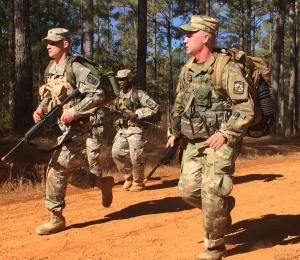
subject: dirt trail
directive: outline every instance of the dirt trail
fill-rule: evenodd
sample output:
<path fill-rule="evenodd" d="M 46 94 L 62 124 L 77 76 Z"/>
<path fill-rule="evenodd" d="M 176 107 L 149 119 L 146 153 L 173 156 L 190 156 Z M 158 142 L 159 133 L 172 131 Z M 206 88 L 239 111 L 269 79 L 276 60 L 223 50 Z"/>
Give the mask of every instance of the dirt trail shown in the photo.
<path fill-rule="evenodd" d="M 163 167 L 157 171 L 155 179 L 148 183 L 147 190 L 141 193 L 132 193 L 123 191 L 120 184 L 114 187 L 114 201 L 112 207 L 107 209 L 101 207 L 99 193 L 96 189 L 83 191 L 70 187 L 67 196 L 67 206 L 64 212 L 68 226 L 67 230 L 51 236 L 39 236 L 34 233 L 34 228 L 47 218 L 48 213 L 43 206 L 42 198 L 43 192 L 39 190 L 24 195 L 0 195 L 0 259 L 101 259 L 105 260 L 122 259 L 138 260 L 143 259 L 184 259 L 188 260 L 195 259 L 203 247 L 203 239 L 202 219 L 199 210 L 191 208 L 181 201 L 177 189 L 178 167 Z M 228 247 L 228 259 L 275 260 L 300 259 L 300 210 L 299 206 L 300 190 L 300 152 L 295 152 L 285 155 L 278 155 L 255 159 L 242 159 L 238 160 L 233 194 L 237 199 L 236 207 L 233 212 L 233 226 L 226 238 Z"/>

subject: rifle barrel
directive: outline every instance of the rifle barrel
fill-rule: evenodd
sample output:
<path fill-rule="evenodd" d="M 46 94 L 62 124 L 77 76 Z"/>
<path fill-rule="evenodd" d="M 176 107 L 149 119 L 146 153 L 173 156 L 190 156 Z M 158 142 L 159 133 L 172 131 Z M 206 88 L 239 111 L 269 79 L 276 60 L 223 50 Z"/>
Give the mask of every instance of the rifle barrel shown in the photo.
<path fill-rule="evenodd" d="M 26 138 L 22 138 L 19 142 L 19 143 L 16 144 L 6 155 L 1 158 L 1 161 L 5 161 L 7 157 L 17 149 L 22 143 L 26 141 Z"/>

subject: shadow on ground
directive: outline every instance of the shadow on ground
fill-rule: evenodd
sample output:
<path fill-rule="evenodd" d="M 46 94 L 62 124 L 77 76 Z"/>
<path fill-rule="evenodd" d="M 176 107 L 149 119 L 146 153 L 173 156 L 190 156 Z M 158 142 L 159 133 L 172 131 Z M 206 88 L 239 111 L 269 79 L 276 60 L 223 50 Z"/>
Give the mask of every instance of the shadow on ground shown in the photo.
<path fill-rule="evenodd" d="M 227 251 L 227 255 L 235 255 L 245 253 L 251 251 L 257 250 L 263 248 L 268 248 L 273 247 L 277 245 L 281 245 L 294 244 L 300 243 L 300 215 L 281 215 L 269 214 L 265 215 L 258 219 L 249 219 L 238 222 L 233 225 L 230 232 L 226 237 L 226 244 L 237 244 L 237 246 Z"/>
<path fill-rule="evenodd" d="M 78 228 L 82 228 L 93 225 L 102 224 L 110 221 L 117 220 L 127 219 L 145 215 L 159 214 L 164 213 L 174 212 L 178 212 L 186 210 L 189 210 L 193 208 L 185 203 L 180 197 L 168 197 L 158 200 L 147 201 L 131 205 L 119 211 L 114 212 L 105 216 L 105 218 L 86 222 L 84 223 L 79 223 L 71 225 L 66 229 Z"/>
<path fill-rule="evenodd" d="M 279 178 L 283 177 L 283 175 L 279 174 L 263 174 L 255 173 L 253 174 L 249 174 L 242 176 L 233 176 L 234 185 L 235 184 L 240 184 L 248 182 L 261 180 L 265 182 L 270 182 L 278 179 Z"/>

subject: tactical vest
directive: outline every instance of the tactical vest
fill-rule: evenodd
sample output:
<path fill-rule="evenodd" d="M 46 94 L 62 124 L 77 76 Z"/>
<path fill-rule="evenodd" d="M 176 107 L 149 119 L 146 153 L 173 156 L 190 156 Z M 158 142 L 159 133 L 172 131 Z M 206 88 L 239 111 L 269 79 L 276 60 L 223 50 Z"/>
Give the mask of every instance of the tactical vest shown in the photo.
<path fill-rule="evenodd" d="M 50 100 L 46 109 L 48 113 L 55 105 L 56 105 L 61 103 L 67 96 L 71 94 L 75 87 L 75 85 L 70 84 L 68 78 L 68 74 L 66 70 L 67 66 L 66 64 L 65 69 L 63 75 L 57 75 L 49 73 L 49 70 L 54 63 L 52 62 L 51 62 L 46 69 L 47 73 L 45 79 L 46 83 L 39 88 L 39 95 L 40 95 L 42 99 L 47 98 L 51 99 Z M 68 109 L 76 104 L 80 101 L 79 99 L 75 99 L 64 105 L 63 109 Z"/>
<path fill-rule="evenodd" d="M 181 118 L 181 133 L 186 137 L 190 139 L 206 139 L 219 130 L 222 124 L 228 120 L 231 112 L 231 104 L 225 96 L 220 94 L 214 87 L 211 80 L 211 73 L 203 71 L 196 75 L 192 70 L 188 69 L 186 72 L 186 78 L 187 85 L 184 91 L 182 104 L 185 104 L 185 108 Z"/>
<path fill-rule="evenodd" d="M 132 91 L 132 92 L 129 98 L 122 98 L 118 96 L 115 103 L 117 109 L 124 110 L 122 111 L 129 112 L 133 112 L 140 108 L 141 106 L 138 95 L 138 91 L 137 90 L 133 88 Z M 116 125 L 119 126 L 124 127 L 125 125 L 132 126 L 137 126 L 138 124 L 131 122 L 132 121 L 127 122 L 122 118 L 118 118 L 115 122 Z"/>

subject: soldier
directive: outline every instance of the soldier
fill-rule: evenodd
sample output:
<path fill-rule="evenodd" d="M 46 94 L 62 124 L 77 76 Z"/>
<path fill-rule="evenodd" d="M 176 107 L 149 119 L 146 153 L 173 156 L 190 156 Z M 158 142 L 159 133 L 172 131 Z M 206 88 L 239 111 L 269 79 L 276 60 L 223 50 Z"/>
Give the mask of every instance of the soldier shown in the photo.
<path fill-rule="evenodd" d="M 68 182 L 81 188 L 86 188 L 99 187 L 102 193 L 102 205 L 107 208 L 111 205 L 113 197 L 112 192 L 114 181 L 113 177 L 105 177 L 97 176 L 89 172 L 84 172 L 80 170 L 80 166 L 82 150 L 85 145 L 88 134 L 91 129 L 91 123 L 89 118 L 95 111 L 105 100 L 105 95 L 103 90 L 100 86 L 100 79 L 93 75 L 90 69 L 73 59 L 69 53 L 70 43 L 70 35 L 69 31 L 63 28 L 55 28 L 48 31 L 48 35 L 42 41 L 47 47 L 49 57 L 53 59 L 45 70 L 45 84 L 40 89 L 41 102 L 33 114 L 34 121 L 37 122 L 55 105 L 64 99 L 73 89 L 77 88 L 81 93 L 80 97 L 67 103 L 63 108 L 63 112 L 61 116 L 58 120 L 58 125 L 62 133 L 58 138 L 58 144 L 63 144 L 61 148 L 57 149 L 53 154 L 48 166 L 47 172 L 45 198 L 45 206 L 51 213 L 48 222 L 36 228 L 36 233 L 40 235 L 46 235 L 58 232 L 64 229 L 66 224 L 65 219 L 62 214 L 65 204 L 65 197 Z M 72 143 L 63 141 L 74 136 Z"/>
<path fill-rule="evenodd" d="M 227 64 L 222 74 L 221 86 L 214 86 L 211 79 L 217 55 L 213 50 L 215 38 L 219 25 L 219 21 L 209 16 L 199 15 L 193 15 L 189 23 L 179 27 L 185 35 L 184 42 L 187 54 L 193 57 L 183 66 L 176 91 L 176 98 L 171 114 L 171 122 L 172 134 L 169 138 L 166 147 L 173 146 L 175 141 L 180 138 L 183 140 L 183 153 L 181 165 L 181 173 L 178 186 L 182 197 L 187 203 L 202 210 L 205 234 L 204 241 L 205 251 L 199 255 L 197 259 L 220 259 L 225 255 L 226 251 L 224 240 L 226 229 L 231 223 L 230 211 L 234 208 L 235 200 L 230 194 L 233 186 L 232 178 L 235 168 L 235 161 L 239 153 L 243 136 L 254 115 L 254 105 L 248 89 L 248 83 L 243 76 L 240 67 L 231 61 Z"/>
<path fill-rule="evenodd" d="M 123 189 L 137 192 L 145 190 L 145 185 L 143 184 L 144 174 L 144 165 L 142 161 L 142 155 L 145 142 L 142 135 L 143 131 L 141 124 L 142 120 L 158 113 L 159 108 L 158 104 L 143 91 L 134 89 L 132 87 L 132 73 L 128 68 L 117 72 L 116 78 L 121 89 L 119 96 L 115 101 L 112 110 L 119 109 L 126 113 L 128 120 L 119 117 L 114 124 L 118 129 L 112 148 L 112 157 L 119 171 L 124 175 L 125 181 L 123 187 Z M 126 157 L 130 153 L 131 164 Z"/>

